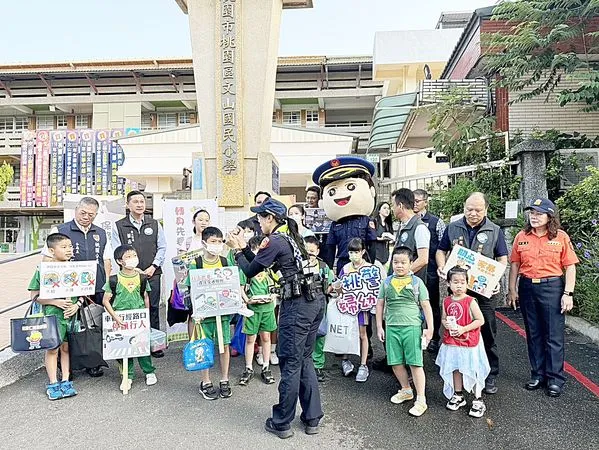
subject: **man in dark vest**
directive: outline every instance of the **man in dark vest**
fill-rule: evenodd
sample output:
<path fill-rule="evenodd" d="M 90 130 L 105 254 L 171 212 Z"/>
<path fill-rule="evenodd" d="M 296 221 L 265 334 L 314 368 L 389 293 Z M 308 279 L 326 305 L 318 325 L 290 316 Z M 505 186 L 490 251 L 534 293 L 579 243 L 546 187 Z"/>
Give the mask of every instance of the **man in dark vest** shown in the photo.
<path fill-rule="evenodd" d="M 485 195 L 479 191 L 471 194 L 465 202 L 464 211 L 464 217 L 448 224 L 438 247 L 436 258 L 439 277 L 445 278 L 446 274 L 443 270 L 449 253 L 456 244 L 473 250 L 507 265 L 508 251 L 504 234 L 500 227 L 492 222 L 487 217 L 489 203 Z M 485 322 L 481 329 L 481 333 L 484 343 L 486 352 L 491 370 L 485 385 L 485 392 L 489 394 L 497 393 L 496 378 L 499 373 L 499 359 L 496 341 L 497 326 L 495 312 L 496 294 L 490 299 L 469 290 L 468 294 L 476 298 L 484 317 Z"/>
<path fill-rule="evenodd" d="M 433 331 L 433 338 L 426 349 L 431 353 L 435 353 L 439 350 L 440 340 L 439 331 L 441 323 L 441 313 L 439 279 L 437 271 L 436 254 L 439 242 L 443 235 L 445 228 L 445 224 L 442 219 L 428 212 L 428 193 L 424 190 L 418 189 L 413 191 L 415 199 L 414 211 L 428 227 L 430 234 L 429 256 L 427 265 L 426 284 L 433 313 L 434 328 Z"/>
<path fill-rule="evenodd" d="M 150 289 L 149 295 L 150 301 L 150 318 L 151 328 L 160 329 L 159 310 L 160 303 L 162 266 L 165 260 L 166 244 L 163 228 L 155 219 L 145 216 L 146 204 L 144 193 L 138 191 L 131 191 L 127 196 L 127 207 L 129 211 L 128 216 L 116 222 L 113 237 L 113 244 L 114 248 L 123 244 L 133 245 L 139 257 L 139 267 L 148 278 Z M 152 352 L 153 357 L 159 358 L 164 356 L 163 351 Z"/>
<path fill-rule="evenodd" d="M 76 206 L 74 219 L 55 228 L 51 232 L 64 234 L 70 238 L 73 246 L 73 261 L 89 261 L 93 260 L 97 262 L 96 285 L 96 293 L 92 300 L 101 306 L 104 292 L 103 287 L 107 277 L 111 271 L 111 260 L 113 253 L 111 245 L 107 238 L 105 230 L 93 223 L 99 209 L 99 203 L 92 197 L 83 197 Z M 99 377 L 103 375 L 102 367 L 87 369 L 88 374 L 93 377 Z"/>

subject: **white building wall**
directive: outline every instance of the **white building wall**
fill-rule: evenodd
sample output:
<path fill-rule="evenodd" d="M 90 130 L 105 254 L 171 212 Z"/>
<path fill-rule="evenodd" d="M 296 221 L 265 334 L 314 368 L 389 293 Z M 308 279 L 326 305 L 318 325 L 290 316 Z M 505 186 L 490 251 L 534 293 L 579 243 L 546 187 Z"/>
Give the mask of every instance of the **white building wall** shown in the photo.
<path fill-rule="evenodd" d="M 141 102 L 133 102 L 131 103 L 99 103 L 93 105 L 93 116 L 92 121 L 94 129 L 99 129 L 106 128 L 110 129 L 117 128 L 141 128 Z"/>

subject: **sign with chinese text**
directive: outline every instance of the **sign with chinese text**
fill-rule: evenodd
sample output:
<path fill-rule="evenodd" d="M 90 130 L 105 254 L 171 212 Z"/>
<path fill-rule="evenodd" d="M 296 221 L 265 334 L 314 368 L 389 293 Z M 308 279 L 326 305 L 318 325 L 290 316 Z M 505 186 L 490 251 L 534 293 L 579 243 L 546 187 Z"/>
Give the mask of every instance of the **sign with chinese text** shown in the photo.
<path fill-rule="evenodd" d="M 317 234 L 325 234 L 329 232 L 331 225 L 332 221 L 326 216 L 326 211 L 322 208 L 305 208 L 305 226 Z"/>
<path fill-rule="evenodd" d="M 93 261 L 63 262 L 40 262 L 40 298 L 45 299 L 51 299 L 95 295 L 96 289 L 96 278 L 97 262 Z"/>
<path fill-rule="evenodd" d="M 51 131 L 50 148 L 50 202 L 50 206 L 57 206 L 62 203 L 64 190 L 64 162 L 65 148 L 66 132 L 63 130 Z"/>
<path fill-rule="evenodd" d="M 452 268 L 456 266 L 464 268 L 468 271 L 468 288 L 473 291 L 486 297 L 490 298 L 497 287 L 503 274 L 506 269 L 505 265 L 498 262 L 479 253 L 461 246 L 455 244 L 443 270 L 447 272 Z"/>
<path fill-rule="evenodd" d="M 340 279 L 341 283 L 342 293 L 337 302 L 338 311 L 344 314 L 356 315 L 361 311 L 369 311 L 376 306 L 377 301 L 382 280 L 382 275 L 379 267 L 375 265 L 362 266 L 358 271 L 343 274 Z"/>
<path fill-rule="evenodd" d="M 234 314 L 238 313 L 243 307 L 243 301 L 241 295 L 239 272 L 236 266 L 210 269 L 194 269 L 189 271 L 191 292 L 191 299 L 193 307 L 193 316 L 202 318 Z"/>
<path fill-rule="evenodd" d="M 123 323 L 120 327 L 107 312 L 103 312 L 103 324 L 102 328 L 103 340 L 103 359 L 106 360 L 149 356 L 150 352 L 150 338 L 151 330 L 148 309 L 133 309 L 135 310 L 115 311 Z"/>
<path fill-rule="evenodd" d="M 20 187 L 20 191 L 21 195 L 20 202 L 21 207 L 35 207 L 35 177 L 34 173 L 35 147 L 35 142 L 36 136 L 35 132 L 24 131 L 21 147 Z"/>

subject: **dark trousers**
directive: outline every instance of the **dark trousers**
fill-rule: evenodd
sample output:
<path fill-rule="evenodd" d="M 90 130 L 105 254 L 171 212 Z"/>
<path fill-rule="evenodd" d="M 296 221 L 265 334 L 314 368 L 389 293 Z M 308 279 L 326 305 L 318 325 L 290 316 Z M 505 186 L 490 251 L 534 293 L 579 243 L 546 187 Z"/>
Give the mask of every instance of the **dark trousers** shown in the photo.
<path fill-rule="evenodd" d="M 481 329 L 481 335 L 483 339 L 486 353 L 490 367 L 489 377 L 494 378 L 499 374 L 499 355 L 496 341 L 497 329 L 497 325 L 495 311 L 495 304 L 496 296 L 492 296 L 490 299 L 478 294 L 468 291 L 468 294 L 472 296 L 476 299 L 484 318 L 485 322 Z"/>
<path fill-rule="evenodd" d="M 431 276 L 427 274 L 426 286 L 429 294 L 430 304 L 432 309 L 433 317 L 433 335 L 432 340 L 436 341 L 440 341 L 439 331 L 441 323 L 441 312 L 442 306 L 440 300 L 440 295 L 439 278 Z"/>
<path fill-rule="evenodd" d="M 295 299 L 283 300 L 280 306 L 279 325 L 279 339 L 277 347 L 281 376 L 278 389 L 279 393 L 279 403 L 273 406 L 272 413 L 273 424 L 280 429 L 290 429 L 290 423 L 294 420 L 298 398 L 302 409 L 301 420 L 311 426 L 316 426 L 323 415 L 317 378 L 312 359 L 312 355 L 318 328 L 324 313 L 324 297 L 308 302 L 303 296 Z"/>
<path fill-rule="evenodd" d="M 561 298 L 564 286 L 562 279 L 558 278 L 541 283 L 533 283 L 531 279 L 521 278 L 519 282 L 519 300 L 524 322 L 527 338 L 528 353 L 531 367 L 531 376 L 536 379 L 547 380 L 548 384 L 555 384 L 561 387 L 565 383 L 564 366 L 564 338 L 565 316 L 561 312 Z"/>
<path fill-rule="evenodd" d="M 151 277 L 148 280 L 151 290 L 148 294 L 149 294 L 150 307 L 150 323 L 152 328 L 159 330 L 160 328 L 159 308 L 160 304 L 161 282 L 161 275 L 159 274 Z"/>

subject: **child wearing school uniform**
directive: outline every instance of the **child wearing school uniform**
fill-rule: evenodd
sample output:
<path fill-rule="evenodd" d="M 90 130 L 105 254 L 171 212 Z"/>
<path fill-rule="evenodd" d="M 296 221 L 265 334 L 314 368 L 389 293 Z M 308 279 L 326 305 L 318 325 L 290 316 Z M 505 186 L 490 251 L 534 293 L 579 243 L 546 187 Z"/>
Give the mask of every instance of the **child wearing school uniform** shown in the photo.
<path fill-rule="evenodd" d="M 318 258 L 320 249 L 319 244 L 319 240 L 314 236 L 306 236 L 304 240 L 306 250 L 309 256 L 309 268 L 317 268 L 324 287 L 324 292 L 327 297 L 332 293 L 332 288 L 331 284 L 334 278 L 334 273 L 325 262 Z M 325 336 L 317 336 L 312 357 L 318 381 L 323 383 L 325 380 L 324 367 L 326 362 L 324 348 Z M 324 316 L 326 319 L 326 309 L 327 305 L 325 303 L 325 311 Z"/>
<path fill-rule="evenodd" d="M 221 372 L 221 377 L 218 391 L 214 386 L 210 378 L 210 369 L 200 371 L 202 380 L 200 384 L 199 393 L 207 400 L 215 400 L 219 398 L 228 398 L 232 396 L 232 392 L 229 379 L 230 351 L 229 345 L 231 342 L 231 331 L 230 327 L 231 319 L 231 315 L 222 315 L 221 320 L 224 348 L 224 353 L 219 355 Z M 190 264 L 189 271 L 200 268 L 205 269 L 210 269 L 226 267 L 231 265 L 226 257 L 221 256 L 224 248 L 223 234 L 220 229 L 211 226 L 206 228 L 202 231 L 202 241 L 204 246 L 203 255 Z M 206 337 L 217 343 L 218 339 L 216 321 L 216 317 L 209 317 L 203 318 L 192 313 L 192 318 L 195 322 L 199 322 Z M 190 283 L 189 273 L 185 283 L 189 289 Z"/>
<path fill-rule="evenodd" d="M 149 297 L 150 285 L 145 276 L 141 274 L 137 268 L 139 261 L 136 251 L 131 245 L 121 245 L 114 250 L 114 257 L 120 268 L 119 274 L 109 277 L 104 286 L 103 306 L 112 317 L 115 323 L 122 327 L 122 320 L 117 313 L 122 311 L 149 308 Z M 151 386 L 157 383 L 156 370 L 152 363 L 152 359 L 150 355 L 128 359 L 128 367 L 124 369 L 122 360 L 118 360 L 120 370 L 128 370 L 128 385 L 121 384 L 120 390 L 130 389 L 135 376 L 134 358 L 136 359 L 146 378 L 146 385 Z"/>
<path fill-rule="evenodd" d="M 245 286 L 244 299 L 249 309 L 255 313 L 252 317 L 243 317 L 243 333 L 246 334 L 245 357 L 246 367 L 240 378 L 239 384 L 245 386 L 250 382 L 254 374 L 252 361 L 256 339 L 259 333 L 261 344 L 261 350 L 263 354 L 261 373 L 262 381 L 266 384 L 273 384 L 275 379 L 269 366 L 271 350 L 271 333 L 277 329 L 274 296 L 271 292 L 271 288 L 274 284 L 274 275 L 268 269 L 247 280 L 245 276 L 241 276 L 242 282 Z M 248 243 L 254 254 L 258 252 L 262 237 L 252 237 Z"/>
<path fill-rule="evenodd" d="M 30 283 L 28 289 L 31 293 L 32 300 L 43 306 L 43 312 L 45 316 L 56 315 L 58 328 L 62 343 L 59 348 L 45 351 L 45 366 L 49 381 L 46 387 L 46 393 L 50 401 L 78 395 L 73 386 L 73 382 L 69 381 L 70 369 L 69 348 L 67 338 L 67 328 L 71 319 L 77 312 L 83 302 L 76 297 L 57 299 L 47 299 L 39 298 L 40 286 L 40 270 L 38 266 Z M 44 261 L 68 262 L 73 257 L 73 247 L 69 237 L 60 233 L 53 233 L 47 236 L 46 243 L 49 254 Z M 60 349 L 62 379 L 59 383 L 57 376 L 58 355 Z"/>
<path fill-rule="evenodd" d="M 427 409 L 425 393 L 425 374 L 423 368 L 423 350 L 432 338 L 433 326 L 433 318 L 427 289 L 423 281 L 411 273 L 410 269 L 412 257 L 411 249 L 404 247 L 398 247 L 393 251 L 392 260 L 393 273 L 382 284 L 376 309 L 377 334 L 380 340 L 385 343 L 388 362 L 401 385 L 401 389 L 390 399 L 395 405 L 414 399 L 413 391 L 410 385 L 406 366 L 410 366 L 416 392 L 416 401 L 408 413 L 419 418 Z M 420 307 L 424 315 L 427 327 L 423 333 Z M 387 323 L 383 329 L 383 321 Z"/>

